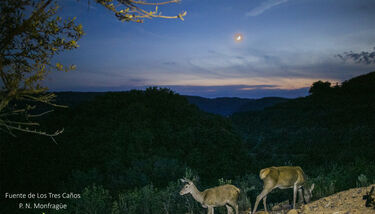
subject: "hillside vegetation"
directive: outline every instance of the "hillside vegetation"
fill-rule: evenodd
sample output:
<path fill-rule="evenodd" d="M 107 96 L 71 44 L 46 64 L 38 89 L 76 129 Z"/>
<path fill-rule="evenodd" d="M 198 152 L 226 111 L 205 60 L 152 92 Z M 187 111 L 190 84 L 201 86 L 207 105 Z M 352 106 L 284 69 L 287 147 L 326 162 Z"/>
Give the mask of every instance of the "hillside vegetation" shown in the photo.
<path fill-rule="evenodd" d="M 310 182 L 317 182 L 315 197 L 321 197 L 327 194 L 353 187 L 358 184 L 361 175 L 366 184 L 374 183 L 375 177 L 375 130 L 375 71 L 366 75 L 360 76 L 344 82 L 339 86 L 330 87 L 329 83 L 318 82 L 314 84 L 310 90 L 312 94 L 306 97 L 279 104 L 259 112 L 251 112 L 237 113 L 231 118 L 237 129 L 246 141 L 247 149 L 253 162 L 257 163 L 254 170 L 273 165 L 300 165 L 310 177 Z"/>
<path fill-rule="evenodd" d="M 186 96 L 189 102 L 190 103 L 195 105 L 205 112 L 217 114 L 224 116 L 229 116 L 236 112 L 259 111 L 279 103 L 285 102 L 289 99 L 277 97 L 269 97 L 258 99 L 236 98 L 223 97 L 217 98 L 212 99 L 195 96 Z"/>
<path fill-rule="evenodd" d="M 231 183 L 241 188 L 240 209 L 247 210 L 261 191 L 262 184 L 258 176 L 259 170 L 265 167 L 283 165 L 300 165 L 309 177 L 308 183 L 315 183 L 314 195 L 316 199 L 353 187 L 367 186 L 375 181 L 375 72 L 346 81 L 342 85 L 332 87 L 326 82 L 316 82 L 310 89 L 312 95 L 280 103 L 262 110 L 237 113 L 228 118 L 204 112 L 188 102 L 187 98 L 177 94 L 168 89 L 150 88 L 144 91 L 112 92 L 92 96 L 82 102 L 76 99 L 64 98 L 75 105 L 68 109 L 58 109 L 43 120 L 44 128 L 51 130 L 65 128 L 64 133 L 56 138 L 57 145 L 51 139 L 30 135 L 20 135 L 15 138 L 4 133 L 0 133 L 1 180 L 0 193 L 9 192 L 73 192 L 82 194 L 81 200 L 68 200 L 69 210 L 56 211 L 56 213 L 182 213 L 202 213 L 207 212 L 189 196 L 177 195 L 182 186 L 177 179 L 183 177 L 187 177 L 195 182 L 200 190 L 225 183 Z M 267 199 L 270 205 L 292 197 L 292 191 L 281 190 L 272 192 Z M 12 201 L 2 200 L 0 206 L 6 212 L 15 213 L 17 204 Z M 218 213 L 226 213 L 224 209 L 218 209 Z"/>
<path fill-rule="evenodd" d="M 3 175 L 1 184 L 2 192 L 55 191 L 71 191 L 80 192 L 94 184 L 103 188 L 110 190 L 112 195 L 116 195 L 121 192 L 147 186 L 151 189 L 165 187 L 171 182 L 175 182 L 187 173 L 199 175 L 201 184 L 205 185 L 216 183 L 218 178 L 232 178 L 246 173 L 246 167 L 248 163 L 244 143 L 233 131 L 230 121 L 219 116 L 202 112 L 197 107 L 192 105 L 183 97 L 167 89 L 150 88 L 144 91 L 135 90 L 127 92 L 107 93 L 69 109 L 61 109 L 48 117 L 43 123 L 51 130 L 65 127 L 65 132 L 56 138 L 58 144 L 54 144 L 51 139 L 34 136 L 20 136 L 16 138 L 2 134 L 1 153 L 1 159 L 6 161 L 2 163 L 1 170 Z"/>

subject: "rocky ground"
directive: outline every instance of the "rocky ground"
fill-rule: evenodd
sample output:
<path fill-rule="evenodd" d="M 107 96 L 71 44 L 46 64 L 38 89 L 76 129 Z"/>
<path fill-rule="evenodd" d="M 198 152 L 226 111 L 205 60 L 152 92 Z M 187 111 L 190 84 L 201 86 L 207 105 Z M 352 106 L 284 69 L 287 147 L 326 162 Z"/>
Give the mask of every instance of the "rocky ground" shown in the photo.
<path fill-rule="evenodd" d="M 374 184 L 367 187 L 355 188 L 340 192 L 320 199 L 304 205 L 299 209 L 294 210 L 284 209 L 277 209 L 273 208 L 272 211 L 268 212 L 270 214 L 375 214 L 375 207 L 366 207 L 365 204 L 366 202 L 363 198 L 370 190 L 372 186 L 375 186 Z M 256 214 L 264 214 L 264 211 L 260 211 Z"/>

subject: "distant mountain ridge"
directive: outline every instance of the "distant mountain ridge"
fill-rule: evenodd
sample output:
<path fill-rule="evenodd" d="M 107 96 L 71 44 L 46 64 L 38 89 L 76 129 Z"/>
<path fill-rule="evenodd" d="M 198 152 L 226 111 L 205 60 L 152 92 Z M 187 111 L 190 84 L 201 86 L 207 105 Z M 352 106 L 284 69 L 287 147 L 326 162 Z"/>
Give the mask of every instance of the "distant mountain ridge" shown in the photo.
<path fill-rule="evenodd" d="M 196 96 L 184 96 L 188 99 L 189 103 L 197 105 L 200 109 L 206 112 L 211 113 L 227 116 L 231 115 L 236 112 L 257 111 L 262 110 L 268 107 L 270 107 L 276 104 L 285 102 L 290 100 L 286 98 L 274 97 L 267 97 L 259 99 L 238 98 L 234 97 L 229 97 L 211 98 L 213 99 Z"/>
<path fill-rule="evenodd" d="M 234 97 L 207 98 L 198 96 L 194 96 L 182 95 L 186 98 L 190 104 L 193 104 L 203 111 L 224 116 L 228 116 L 233 114 L 237 112 L 256 111 L 262 110 L 273 105 L 284 102 L 290 100 L 286 98 L 274 97 L 267 97 L 259 99 L 240 98 Z M 72 107 L 83 102 L 91 101 L 96 96 L 105 94 L 105 92 L 56 92 L 57 98 L 57 104 L 67 105 Z"/>

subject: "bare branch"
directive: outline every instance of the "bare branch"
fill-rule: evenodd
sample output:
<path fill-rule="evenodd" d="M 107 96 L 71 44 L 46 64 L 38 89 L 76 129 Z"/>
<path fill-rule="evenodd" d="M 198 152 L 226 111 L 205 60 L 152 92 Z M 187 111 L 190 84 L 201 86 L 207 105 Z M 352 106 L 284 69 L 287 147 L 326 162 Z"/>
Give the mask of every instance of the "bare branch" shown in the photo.
<path fill-rule="evenodd" d="M 158 11 L 158 6 L 170 4 L 175 3 L 179 3 L 181 0 L 173 0 L 161 2 L 152 2 L 132 0 L 116 0 L 120 4 L 116 6 L 112 3 L 114 1 L 108 0 L 95 0 L 100 4 L 101 4 L 108 9 L 115 13 L 116 17 L 122 21 L 129 21 L 138 22 L 142 23 L 145 18 L 149 19 L 153 18 L 174 19 L 180 18 L 183 22 L 183 17 L 188 13 L 185 11 L 175 16 L 168 16 L 162 15 Z M 139 6 L 156 6 L 155 11 L 147 11 Z M 120 9 L 120 5 L 124 7 L 124 9 Z"/>
<path fill-rule="evenodd" d="M 58 144 L 54 138 L 53 136 L 50 136 L 53 141 L 57 146 Z"/>
<path fill-rule="evenodd" d="M 39 98 L 41 97 L 36 97 L 28 95 L 24 95 L 23 97 L 25 98 L 22 98 L 29 101 L 40 102 L 56 107 L 64 108 L 68 108 L 68 106 L 55 104 L 50 102 L 50 100 L 42 99 Z"/>
<path fill-rule="evenodd" d="M 138 1 L 130 0 L 128 1 L 134 4 L 145 5 L 152 5 L 156 6 L 169 4 L 174 3 L 178 3 L 182 1 L 178 0 L 174 0 L 162 2 L 152 2 Z"/>
<path fill-rule="evenodd" d="M 1 125 L 11 130 L 16 130 L 33 134 L 41 135 L 50 137 L 54 137 L 62 133 L 63 133 L 64 129 L 58 130 L 51 134 L 49 134 L 46 132 L 35 130 L 31 130 L 27 128 L 23 128 L 20 126 L 16 126 L 8 125 L 3 123 Z"/>
<path fill-rule="evenodd" d="M 8 124 L 22 125 L 27 126 L 38 126 L 41 124 L 34 122 L 21 122 L 13 121 L 5 120 L 4 122 Z"/>
<path fill-rule="evenodd" d="M 42 113 L 33 115 L 29 114 L 26 116 L 30 118 L 33 117 L 40 117 L 45 115 L 46 114 L 53 112 L 55 110 L 48 110 L 50 111 L 46 111 Z"/>

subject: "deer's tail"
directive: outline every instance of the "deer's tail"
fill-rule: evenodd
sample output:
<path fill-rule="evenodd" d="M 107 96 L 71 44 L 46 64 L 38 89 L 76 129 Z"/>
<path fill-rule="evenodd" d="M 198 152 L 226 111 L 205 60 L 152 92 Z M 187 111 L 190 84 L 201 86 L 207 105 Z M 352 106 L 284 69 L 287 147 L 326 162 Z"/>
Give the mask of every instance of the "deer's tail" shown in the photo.
<path fill-rule="evenodd" d="M 270 173 L 270 169 L 268 168 L 264 168 L 266 169 L 262 169 L 260 172 L 259 176 L 262 180 Z"/>

